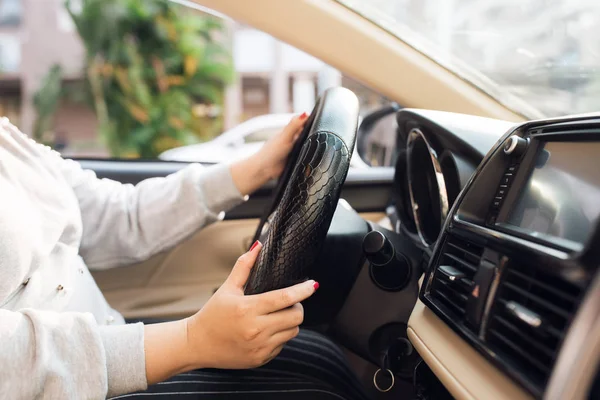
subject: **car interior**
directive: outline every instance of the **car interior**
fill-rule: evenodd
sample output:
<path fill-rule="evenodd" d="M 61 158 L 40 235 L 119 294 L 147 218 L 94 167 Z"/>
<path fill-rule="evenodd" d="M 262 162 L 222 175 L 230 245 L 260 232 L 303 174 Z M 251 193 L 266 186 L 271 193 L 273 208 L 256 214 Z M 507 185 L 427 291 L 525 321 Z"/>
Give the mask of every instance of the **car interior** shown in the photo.
<path fill-rule="evenodd" d="M 94 272 L 94 277 L 110 304 L 130 320 L 151 321 L 187 317 L 201 308 L 228 275 L 237 258 L 248 249 L 255 237 L 261 237 L 267 254 L 255 270 L 253 290 L 262 291 L 283 285 L 273 270 L 277 264 L 287 274 L 310 274 L 322 287 L 305 304 L 305 327 L 325 333 L 344 350 L 351 366 L 374 399 L 600 399 L 600 171 L 597 160 L 600 149 L 600 113 L 534 119 L 503 102 L 340 2 L 329 0 L 252 0 L 187 0 L 268 33 L 328 63 L 389 98 L 390 104 L 360 119 L 355 98 L 347 89 L 331 88 L 318 101 L 286 172 L 279 182 L 270 182 L 241 204 L 179 246 L 134 266 Z M 93 169 L 98 176 L 134 184 L 146 178 L 165 176 L 186 166 L 181 162 L 79 159 L 84 168 Z M 393 147 L 383 163 L 371 163 L 369 154 L 375 134 L 390 139 Z M 306 220 L 290 221 L 280 217 L 295 198 Z M 308 161 L 316 154 L 336 164 L 302 186 L 320 167 Z M 365 162 L 384 166 L 348 169 L 348 160 L 355 147 Z M 284 249 L 276 243 L 294 234 L 294 246 Z"/>

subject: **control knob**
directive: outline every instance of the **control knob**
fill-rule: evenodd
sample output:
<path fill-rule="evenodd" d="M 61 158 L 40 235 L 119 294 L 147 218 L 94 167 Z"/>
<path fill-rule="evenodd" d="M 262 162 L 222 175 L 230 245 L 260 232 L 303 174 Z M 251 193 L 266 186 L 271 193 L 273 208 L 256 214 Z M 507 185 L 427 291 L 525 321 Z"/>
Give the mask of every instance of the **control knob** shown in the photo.
<path fill-rule="evenodd" d="M 520 137 L 516 135 L 511 135 L 507 140 L 504 146 L 504 153 L 508 155 L 520 156 L 524 153 L 527 148 L 528 144 L 527 140 Z"/>

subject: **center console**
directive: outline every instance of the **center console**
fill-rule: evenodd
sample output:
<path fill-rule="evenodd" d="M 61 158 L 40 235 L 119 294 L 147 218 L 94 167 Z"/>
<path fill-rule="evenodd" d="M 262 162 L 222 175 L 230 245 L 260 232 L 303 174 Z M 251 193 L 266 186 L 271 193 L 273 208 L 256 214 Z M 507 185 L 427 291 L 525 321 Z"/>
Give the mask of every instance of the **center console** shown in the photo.
<path fill-rule="evenodd" d="M 420 300 L 474 348 L 508 376 L 536 398 L 568 398 L 594 379 L 597 362 L 597 351 L 590 355 L 590 349 L 600 348 L 600 333 L 596 319 L 600 312 L 600 179 L 600 119 L 591 117 L 569 119 L 525 124 L 508 133 L 486 157 L 455 203 L 434 250 L 420 294 Z"/>

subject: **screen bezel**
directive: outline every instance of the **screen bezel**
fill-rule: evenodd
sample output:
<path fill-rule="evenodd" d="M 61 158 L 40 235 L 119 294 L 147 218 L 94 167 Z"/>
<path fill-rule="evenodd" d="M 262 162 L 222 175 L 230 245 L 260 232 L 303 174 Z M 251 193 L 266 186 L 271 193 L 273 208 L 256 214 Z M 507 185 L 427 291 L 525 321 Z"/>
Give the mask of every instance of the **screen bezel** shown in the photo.
<path fill-rule="evenodd" d="M 571 135 L 531 135 L 528 150 L 520 161 L 518 169 L 508 190 L 507 195 L 499 210 L 498 216 L 494 225 L 494 229 L 534 242 L 569 252 L 579 252 L 583 251 L 587 243 L 594 235 L 597 228 L 598 221 L 586 239 L 585 244 L 567 239 L 541 233 L 530 230 L 508 223 L 511 212 L 520 199 L 522 193 L 529 181 L 533 173 L 535 164 L 539 154 L 543 149 L 547 143 L 564 142 L 593 142 L 598 143 L 597 136 L 595 141 L 586 135 Z"/>

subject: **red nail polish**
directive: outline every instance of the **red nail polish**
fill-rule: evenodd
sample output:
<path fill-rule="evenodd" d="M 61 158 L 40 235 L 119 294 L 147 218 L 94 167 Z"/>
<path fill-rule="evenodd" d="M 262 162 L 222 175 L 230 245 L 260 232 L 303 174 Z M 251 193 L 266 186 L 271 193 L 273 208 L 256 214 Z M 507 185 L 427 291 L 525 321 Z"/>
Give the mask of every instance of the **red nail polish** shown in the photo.
<path fill-rule="evenodd" d="M 313 286 L 314 286 L 315 292 L 319 287 L 320 286 L 318 282 L 315 282 Z"/>
<path fill-rule="evenodd" d="M 308 115 L 306 112 L 303 112 L 300 116 L 299 118 L 302 120 L 306 119 Z"/>
<path fill-rule="evenodd" d="M 255 247 L 259 245 L 258 244 L 261 242 L 257 240 L 257 241 L 254 242 L 249 251 L 255 250 L 254 249 Z"/>

